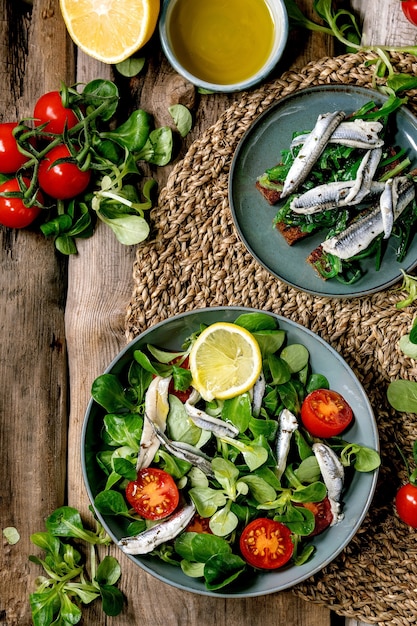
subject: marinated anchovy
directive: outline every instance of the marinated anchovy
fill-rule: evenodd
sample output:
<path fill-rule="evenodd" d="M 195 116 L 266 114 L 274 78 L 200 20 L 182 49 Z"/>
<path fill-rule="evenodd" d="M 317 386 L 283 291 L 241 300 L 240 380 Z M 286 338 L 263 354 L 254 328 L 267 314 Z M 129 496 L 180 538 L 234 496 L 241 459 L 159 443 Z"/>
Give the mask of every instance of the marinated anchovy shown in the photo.
<path fill-rule="evenodd" d="M 262 401 L 265 393 L 266 385 L 266 379 L 262 371 L 259 377 L 252 390 L 252 413 L 254 417 L 258 417 L 260 413 L 261 409 Z"/>
<path fill-rule="evenodd" d="M 195 507 L 193 503 L 190 503 L 166 520 L 151 527 L 135 536 L 122 538 L 118 542 L 118 546 L 127 554 L 133 555 L 148 554 L 158 546 L 164 542 L 172 540 L 185 530 L 195 514 Z"/>
<path fill-rule="evenodd" d="M 327 489 L 327 496 L 329 500 L 333 517 L 331 525 L 335 525 L 342 520 L 344 516 L 341 510 L 341 498 L 344 482 L 344 468 L 336 454 L 330 447 L 323 443 L 315 443 L 312 447 L 313 452 L 317 460 L 323 479 L 325 485 Z"/>
<path fill-rule="evenodd" d="M 203 471 L 206 475 L 214 477 L 214 473 L 212 469 L 211 462 L 208 456 L 201 452 L 199 449 L 182 442 L 171 441 L 165 434 L 160 431 L 156 424 L 153 424 L 156 436 L 166 449 L 169 452 L 174 456 L 189 463 Z"/>
<path fill-rule="evenodd" d="M 328 143 L 343 145 L 349 147 L 361 149 L 366 149 L 382 147 L 384 142 L 378 135 L 384 126 L 379 122 L 356 119 L 357 120 L 341 122 L 329 138 Z M 305 133 L 294 138 L 291 144 L 291 148 L 301 144 L 305 142 L 310 133 Z"/>
<path fill-rule="evenodd" d="M 336 128 L 345 117 L 345 113 L 341 111 L 319 115 L 319 117 L 314 128 L 308 136 L 305 142 L 294 160 L 286 177 L 281 194 L 282 199 L 295 192 L 299 185 L 304 182 L 316 162 L 322 153 L 327 144 L 328 140 Z"/>
<path fill-rule="evenodd" d="M 336 256 L 343 260 L 349 259 L 353 257 L 366 249 L 378 235 L 384 232 L 384 225 L 379 201 L 371 210 L 362 217 L 357 219 L 346 229 L 340 233 L 326 240 L 321 244 L 324 251 L 328 253 Z M 398 184 L 398 197 L 394 209 L 394 222 L 408 206 L 415 196 L 415 189 L 412 181 L 405 177 L 399 177 Z"/>
<path fill-rule="evenodd" d="M 394 179 L 391 178 L 386 181 L 383 193 L 381 194 L 380 201 L 380 208 L 383 227 L 384 235 L 384 239 L 388 239 L 391 234 L 394 222 L 394 208 L 398 201 L 397 184 L 394 185 Z"/>
<path fill-rule="evenodd" d="M 360 203 L 369 193 L 372 185 L 374 176 L 379 165 L 382 155 L 382 148 L 375 148 L 366 152 L 358 169 L 354 184 L 349 193 L 346 199 L 347 204 L 353 203 L 356 204 Z"/>
<path fill-rule="evenodd" d="M 149 466 L 153 459 L 159 447 L 160 443 L 152 424 L 157 424 L 159 431 L 165 431 L 166 425 L 166 421 L 169 410 L 168 393 L 171 377 L 163 377 L 157 376 L 151 382 L 147 390 L 145 397 L 145 416 L 140 444 L 140 448 L 136 468 L 137 470 Z"/>
<path fill-rule="evenodd" d="M 199 393 L 195 389 L 185 403 L 184 406 L 188 416 L 195 425 L 214 434 L 219 437 L 227 436 L 228 437 L 235 438 L 239 433 L 239 429 L 230 423 L 213 417 L 209 415 L 205 412 L 197 408 L 195 405 L 201 397 Z"/>
<path fill-rule="evenodd" d="M 298 196 L 291 202 L 290 207 L 295 213 L 300 214 L 308 215 L 356 204 L 363 200 L 363 197 L 356 196 L 349 204 L 347 198 L 355 184 L 355 180 L 351 181 L 338 181 L 332 182 L 315 187 Z M 384 183 L 372 182 L 369 187 L 366 194 L 366 199 L 369 200 L 380 195 L 384 188 Z"/>
<path fill-rule="evenodd" d="M 290 448 L 290 445 L 293 432 L 298 429 L 298 422 L 296 417 L 287 409 L 283 409 L 280 414 L 279 419 L 279 428 L 276 449 L 277 463 L 275 471 L 276 476 L 280 479 L 286 468 L 287 460 Z"/>

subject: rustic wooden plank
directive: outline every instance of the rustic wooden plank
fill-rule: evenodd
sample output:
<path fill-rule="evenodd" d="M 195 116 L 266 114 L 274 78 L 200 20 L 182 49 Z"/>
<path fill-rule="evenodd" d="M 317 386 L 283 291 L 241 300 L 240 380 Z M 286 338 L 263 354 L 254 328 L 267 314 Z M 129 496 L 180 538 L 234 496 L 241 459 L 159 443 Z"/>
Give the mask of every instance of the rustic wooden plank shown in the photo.
<path fill-rule="evenodd" d="M 70 374 L 70 411 L 68 470 L 68 502 L 87 512 L 88 502 L 82 481 L 79 454 L 79 440 L 83 417 L 90 395 L 91 383 L 125 344 L 124 327 L 124 315 L 130 298 L 132 286 L 131 274 L 136 251 L 119 245 L 110 231 L 100 225 L 92 240 L 79 243 L 79 256 L 70 259 L 68 293 L 66 311 L 66 329 Z M 330 626 L 330 611 L 319 606 L 307 604 L 289 592 L 248 600 L 227 601 L 223 599 L 190 594 L 165 585 L 139 569 L 113 546 L 109 551 L 121 561 L 122 573 L 121 587 L 128 599 L 127 607 L 118 618 L 118 626 L 126 626 L 134 623 L 153 624 L 166 624 L 167 614 L 172 622 L 193 626 L 197 623 L 202 625 L 216 623 L 229 626 L 237 626 L 243 623 L 260 624 L 276 624 L 279 615 L 284 615 L 287 626 Z M 130 106 L 145 108 L 153 114 L 157 125 L 172 124 L 167 108 L 174 98 L 184 93 L 183 87 L 158 49 L 158 42 L 154 39 L 149 48 L 150 54 L 146 73 L 129 81 L 120 80 L 122 89 L 133 96 Z M 195 117 L 194 129 L 182 144 L 174 162 L 169 166 L 162 168 L 144 168 L 145 174 L 152 174 L 162 187 L 176 161 L 184 155 L 189 146 L 204 130 L 210 126 L 238 95 L 218 95 L 199 96 L 186 85 L 186 97 L 197 98 L 193 110 Z M 98 77 L 109 77 L 108 69 L 79 53 L 77 81 L 85 81 Z M 93 623 L 95 611 L 94 606 L 85 612 L 86 623 Z M 317 38 L 315 53 L 319 58 L 325 54 Z M 294 63 L 298 56 L 295 48 L 292 52 Z M 298 66 L 305 64 L 302 58 Z"/>
<path fill-rule="evenodd" d="M 66 276 L 65 264 L 55 256 L 52 244 L 33 230 L 17 231 L 1 228 L 0 285 L 0 313 L 2 321 L 0 332 L 0 376 L 2 387 L 0 399 L 1 478 L 0 505 L 3 526 L 15 526 L 21 535 L 20 543 L 10 547 L 3 540 L 0 558 L 0 587 L 1 591 L 0 622 L 11 626 L 30 623 L 29 594 L 33 589 L 35 577 L 40 574 L 39 568 L 28 562 L 28 555 L 38 551 L 29 541 L 30 534 L 44 529 L 45 515 L 64 502 L 66 470 L 67 408 L 67 375 L 64 324 L 64 311 Z M 31 15 L 27 4 L 1 0 L 0 5 L 0 121 L 12 121 L 31 114 L 34 101 L 43 91 L 59 87 L 59 81 L 71 78 L 72 63 L 65 46 L 65 33 L 60 17 L 55 12 L 58 2 L 38 0 Z"/>

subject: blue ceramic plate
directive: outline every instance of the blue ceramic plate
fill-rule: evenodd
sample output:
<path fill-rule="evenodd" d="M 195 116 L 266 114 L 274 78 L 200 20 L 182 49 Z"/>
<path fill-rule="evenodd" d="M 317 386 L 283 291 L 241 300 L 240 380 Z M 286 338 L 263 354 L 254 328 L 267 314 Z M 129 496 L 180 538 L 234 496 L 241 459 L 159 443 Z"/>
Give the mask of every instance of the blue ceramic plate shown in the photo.
<path fill-rule="evenodd" d="M 273 572 L 253 574 L 218 592 L 208 591 L 201 580 L 187 577 L 179 568 L 149 556 L 129 558 L 143 569 L 160 580 L 175 587 L 195 593 L 220 597 L 247 597 L 263 595 L 286 589 L 306 579 L 332 561 L 350 541 L 357 531 L 371 503 L 376 485 L 377 471 L 370 473 L 356 473 L 344 497 L 344 520 L 315 538 L 316 552 L 309 562 L 301 566 L 292 566 Z M 375 449 L 379 449 L 378 433 L 372 409 L 363 388 L 350 368 L 337 352 L 313 332 L 285 318 L 270 313 L 277 321 L 280 328 L 287 332 L 287 341 L 301 343 L 309 350 L 313 372 L 325 374 L 332 388 L 340 392 L 350 404 L 356 416 L 360 416 L 346 432 L 346 439 L 351 442 L 357 442 Z M 105 373 L 118 373 L 125 372 L 135 350 L 145 348 L 147 343 L 171 350 L 181 349 L 182 342 L 199 328 L 201 323 L 209 324 L 219 321 L 234 321 L 240 314 L 255 310 L 241 307 L 215 307 L 182 314 L 151 327 L 130 343 L 110 364 Z M 103 423 L 104 410 L 91 399 L 87 409 L 82 432 L 81 451 L 83 475 L 90 500 L 93 504 L 95 496 L 102 488 L 104 476 L 94 459 L 102 444 L 100 436 Z M 97 513 L 98 517 L 107 531 L 115 542 L 126 535 L 126 521 Z"/>
<path fill-rule="evenodd" d="M 395 258 L 395 239 L 391 237 L 380 270 L 376 272 L 374 259 L 363 260 L 362 266 L 366 273 L 359 281 L 352 285 L 345 285 L 335 280 L 323 281 L 305 260 L 310 252 L 320 244 L 323 238 L 320 233 L 307 237 L 290 247 L 272 224 L 278 208 L 270 206 L 255 187 L 257 177 L 280 161 L 281 150 L 289 148 L 294 131 L 308 130 L 314 126 L 319 114 L 342 109 L 347 115 L 371 100 L 380 105 L 386 100 L 385 96 L 374 90 L 346 85 L 328 85 L 301 90 L 279 101 L 258 117 L 242 138 L 236 150 L 231 166 L 229 184 L 229 201 L 235 225 L 242 241 L 254 258 L 273 275 L 290 285 L 303 291 L 317 295 L 339 297 L 357 297 L 380 291 L 396 283 L 402 276 L 400 270 L 411 271 L 417 264 L 417 237 L 413 242 L 401 266 Z M 404 149 L 412 162 L 416 165 L 417 135 L 417 119 L 403 106 L 395 115 L 395 142 Z"/>

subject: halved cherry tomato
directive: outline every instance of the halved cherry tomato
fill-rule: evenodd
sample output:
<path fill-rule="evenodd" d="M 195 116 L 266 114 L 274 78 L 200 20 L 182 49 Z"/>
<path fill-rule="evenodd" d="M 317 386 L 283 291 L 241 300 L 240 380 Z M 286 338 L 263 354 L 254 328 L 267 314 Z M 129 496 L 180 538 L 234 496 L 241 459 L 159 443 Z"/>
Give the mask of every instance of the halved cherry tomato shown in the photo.
<path fill-rule="evenodd" d="M 276 569 L 282 567 L 290 560 L 294 550 L 294 545 L 292 541 L 290 530 L 283 524 L 268 518 L 257 518 L 248 524 L 244 529 L 240 538 L 240 549 L 243 557 L 248 563 L 254 567 L 262 569 Z"/>
<path fill-rule="evenodd" d="M 83 192 L 87 187 L 90 181 L 91 175 L 91 170 L 82 171 L 75 162 L 67 161 L 68 162 L 56 163 L 61 159 L 66 159 L 71 158 L 71 153 L 66 145 L 60 144 L 49 151 L 39 165 L 38 175 L 39 187 L 54 199 L 68 199 L 73 198 Z"/>
<path fill-rule="evenodd" d="M 417 26 L 417 0 L 402 0 L 401 3 L 402 10 L 407 19 L 414 25 Z"/>
<path fill-rule="evenodd" d="M 28 158 L 19 151 L 17 143 L 12 131 L 19 125 L 17 123 L 13 122 L 0 123 L 0 173 L 6 174 L 15 173 L 24 163 L 28 161 Z"/>
<path fill-rule="evenodd" d="M 353 411 L 347 402 L 338 392 L 325 389 L 319 389 L 309 393 L 303 402 L 301 409 L 301 419 L 304 426 L 309 433 L 314 436 L 326 438 L 338 435 L 342 432 L 349 426 L 353 419 Z"/>
<path fill-rule="evenodd" d="M 310 534 L 310 536 L 314 536 L 319 534 L 329 527 L 333 519 L 333 516 L 329 499 L 326 496 L 322 501 L 318 502 L 313 502 L 303 503 L 299 505 L 306 508 L 311 511 L 314 515 L 315 519 L 315 525 L 314 529 Z"/>
<path fill-rule="evenodd" d="M 198 513 L 196 513 L 189 524 L 186 529 L 187 532 L 203 533 L 212 534 L 212 532 L 209 526 L 209 518 L 205 518 L 201 517 Z"/>
<path fill-rule="evenodd" d="M 9 197 L 0 195 L 0 224 L 12 228 L 20 229 L 28 226 L 37 218 L 41 211 L 41 207 L 35 206 L 29 207 L 24 204 L 23 197 Z M 0 194 L 4 192 L 21 192 L 21 196 L 23 195 L 17 177 L 0 184 Z M 42 194 L 38 192 L 36 198 L 39 203 L 43 204 L 44 200 Z M 30 183 L 29 179 L 23 177 L 23 183 L 28 187 Z"/>
<path fill-rule="evenodd" d="M 126 496 L 129 503 L 137 512 L 141 517 L 151 520 L 157 520 L 162 519 L 168 516 L 177 508 L 179 501 L 179 490 L 172 476 L 163 470 L 156 468 L 149 467 L 141 469 L 138 473 L 136 480 L 129 482 L 126 488 Z"/>
<path fill-rule="evenodd" d="M 52 91 L 42 95 L 35 104 L 34 111 L 34 122 L 36 127 L 46 123 L 45 132 L 56 134 L 62 134 L 65 128 L 69 129 L 76 125 L 79 121 L 72 109 L 63 107 L 61 95 L 58 91 Z"/>
<path fill-rule="evenodd" d="M 406 524 L 414 528 L 417 528 L 417 486 L 410 483 L 405 483 L 398 491 L 396 495 L 395 502 L 397 512 L 401 520 Z"/>

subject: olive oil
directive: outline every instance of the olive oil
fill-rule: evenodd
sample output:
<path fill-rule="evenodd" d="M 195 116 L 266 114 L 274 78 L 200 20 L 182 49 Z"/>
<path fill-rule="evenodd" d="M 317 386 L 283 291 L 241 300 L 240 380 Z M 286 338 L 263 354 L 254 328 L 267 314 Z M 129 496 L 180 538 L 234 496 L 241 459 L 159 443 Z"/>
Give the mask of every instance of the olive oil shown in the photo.
<path fill-rule="evenodd" d="M 173 4 L 168 35 L 175 55 L 186 70 L 195 77 L 207 82 L 219 84 L 235 84 L 248 79 L 261 69 L 269 57 L 273 48 L 276 28 L 269 8 L 265 0 L 179 0 Z"/>

